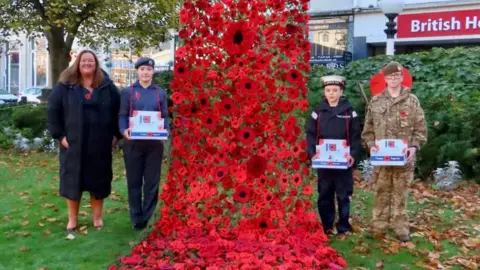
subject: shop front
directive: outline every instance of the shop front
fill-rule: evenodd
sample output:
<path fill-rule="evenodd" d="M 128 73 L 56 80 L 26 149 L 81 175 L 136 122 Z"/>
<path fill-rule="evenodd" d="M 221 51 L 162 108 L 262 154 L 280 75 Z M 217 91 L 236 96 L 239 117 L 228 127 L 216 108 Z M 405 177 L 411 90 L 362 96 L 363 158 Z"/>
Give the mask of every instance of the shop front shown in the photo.
<path fill-rule="evenodd" d="M 451 48 L 459 46 L 480 46 L 480 2 L 456 6 L 454 5 L 423 8 L 413 8 L 407 9 L 398 16 L 397 21 L 397 35 L 395 41 L 395 54 L 405 54 L 420 51 L 430 50 L 434 47 Z M 377 55 L 385 54 L 386 35 L 384 32 L 386 19 L 383 13 L 379 12 L 370 12 L 355 15 L 355 55 L 362 55 L 362 58 Z"/>

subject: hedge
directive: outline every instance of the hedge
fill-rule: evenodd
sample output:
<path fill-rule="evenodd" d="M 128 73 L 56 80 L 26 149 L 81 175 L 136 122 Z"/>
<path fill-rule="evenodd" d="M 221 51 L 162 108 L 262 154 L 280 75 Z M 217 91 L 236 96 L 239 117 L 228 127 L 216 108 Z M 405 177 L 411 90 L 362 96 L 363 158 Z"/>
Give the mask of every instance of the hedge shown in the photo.
<path fill-rule="evenodd" d="M 385 56 L 378 56 L 350 63 L 345 69 L 332 71 L 324 68 L 313 68 L 308 83 L 310 92 L 309 97 L 311 109 L 315 105 L 323 94 L 319 78 L 324 75 L 336 74 L 347 77 L 347 85 L 345 92 L 363 120 L 366 104 L 361 94 L 359 84 L 365 89 L 366 95 L 370 98 L 369 79 L 391 60 L 398 61 L 408 69 L 414 80 L 412 91 L 419 99 L 425 112 L 428 124 L 429 140 L 426 146 L 421 149 L 418 154 L 418 177 L 428 178 L 437 167 L 443 167 L 447 161 L 454 160 L 459 162 L 464 178 L 480 180 L 480 47 L 465 48 L 458 47 L 450 49 L 435 48 L 429 51 L 391 57 Z"/>
<path fill-rule="evenodd" d="M 428 124 L 429 140 L 426 146 L 419 151 L 418 156 L 417 177 L 428 178 L 436 168 L 443 167 L 446 162 L 455 160 L 459 162 L 464 178 L 480 180 L 480 47 L 466 48 L 458 47 L 453 49 L 446 49 L 436 48 L 430 51 L 390 57 L 384 56 L 378 56 L 350 63 L 346 68 L 338 70 L 329 70 L 323 67 L 315 67 L 311 70 L 308 81 L 310 109 L 302 116 L 307 118 L 314 106 L 318 104 L 323 95 L 323 88 L 320 82 L 320 77 L 329 74 L 337 74 L 347 77 L 347 86 L 345 91 L 362 120 L 364 119 L 366 103 L 359 90 L 359 83 L 364 89 L 370 99 L 369 82 L 370 78 L 375 74 L 387 63 L 392 60 L 402 63 L 412 75 L 414 80 L 413 92 L 420 100 L 425 111 Z M 44 109 L 28 107 L 0 111 L 0 125 L 4 127 L 13 125 L 17 129 L 28 131 L 26 135 L 30 137 L 38 135 L 45 126 L 46 114 L 40 110 Z M 172 93 L 169 84 L 173 76 L 172 71 L 165 71 L 155 74 L 154 80 L 161 87 L 167 90 L 168 96 Z M 173 103 L 169 98 L 169 108 Z"/>

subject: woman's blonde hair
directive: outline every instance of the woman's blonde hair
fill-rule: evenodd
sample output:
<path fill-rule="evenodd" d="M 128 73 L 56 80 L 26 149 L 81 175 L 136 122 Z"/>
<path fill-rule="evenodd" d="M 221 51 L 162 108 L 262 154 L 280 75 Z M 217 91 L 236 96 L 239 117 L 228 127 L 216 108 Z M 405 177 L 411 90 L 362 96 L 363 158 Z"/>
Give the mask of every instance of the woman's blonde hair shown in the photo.
<path fill-rule="evenodd" d="M 74 63 L 63 71 L 60 76 L 59 81 L 63 83 L 76 84 L 80 84 L 82 81 L 82 77 L 79 68 L 81 57 L 86 53 L 92 54 L 95 60 L 95 70 L 92 83 L 92 86 L 94 89 L 100 86 L 104 81 L 104 76 L 103 72 L 100 67 L 99 63 L 98 58 L 94 52 L 90 50 L 82 50 L 77 56 Z"/>

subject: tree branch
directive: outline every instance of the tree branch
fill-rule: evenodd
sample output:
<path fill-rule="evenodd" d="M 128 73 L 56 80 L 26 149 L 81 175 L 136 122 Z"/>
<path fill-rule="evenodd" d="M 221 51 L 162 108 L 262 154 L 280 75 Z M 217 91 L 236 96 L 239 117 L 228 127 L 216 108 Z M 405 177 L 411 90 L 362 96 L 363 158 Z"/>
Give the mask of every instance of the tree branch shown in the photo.
<path fill-rule="evenodd" d="M 35 10 L 42 19 L 42 22 L 46 23 L 45 9 L 43 5 L 41 4 L 39 0 L 29 0 L 30 3 L 32 3 L 35 9 Z"/>
<path fill-rule="evenodd" d="M 78 30 L 81 25 L 85 20 L 89 18 L 89 13 L 95 9 L 97 4 L 89 2 L 85 7 L 80 13 L 76 15 L 80 20 L 76 21 L 75 21 L 74 25 L 70 28 L 68 32 L 69 32 L 67 36 L 66 41 L 67 48 L 71 48 L 72 45 L 75 38 L 78 33 Z"/>

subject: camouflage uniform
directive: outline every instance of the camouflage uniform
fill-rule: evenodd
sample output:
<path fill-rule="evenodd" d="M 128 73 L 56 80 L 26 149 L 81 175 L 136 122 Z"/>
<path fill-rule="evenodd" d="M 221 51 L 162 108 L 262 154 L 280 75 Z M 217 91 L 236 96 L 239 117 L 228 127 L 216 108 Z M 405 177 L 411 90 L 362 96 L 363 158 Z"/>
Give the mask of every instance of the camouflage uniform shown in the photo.
<path fill-rule="evenodd" d="M 419 101 L 416 96 L 412 94 L 410 89 L 402 87 L 399 97 L 393 98 L 387 90 L 372 98 L 367 111 L 362 138 L 369 148 L 375 145 L 375 139 L 407 139 L 410 147 L 417 147 L 417 150 L 427 142 L 427 132 L 423 109 L 422 109 Z M 390 221 L 397 235 L 409 235 L 408 218 L 406 211 L 408 192 L 408 185 L 412 182 L 414 173 L 414 160 L 403 167 L 376 167 L 374 171 L 375 184 L 374 188 L 375 192 L 375 196 L 373 206 L 373 213 L 372 228 L 374 233 L 383 233 L 388 227 Z"/>

